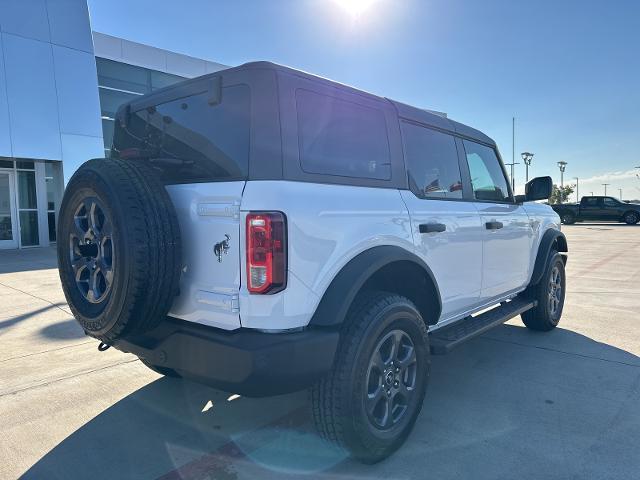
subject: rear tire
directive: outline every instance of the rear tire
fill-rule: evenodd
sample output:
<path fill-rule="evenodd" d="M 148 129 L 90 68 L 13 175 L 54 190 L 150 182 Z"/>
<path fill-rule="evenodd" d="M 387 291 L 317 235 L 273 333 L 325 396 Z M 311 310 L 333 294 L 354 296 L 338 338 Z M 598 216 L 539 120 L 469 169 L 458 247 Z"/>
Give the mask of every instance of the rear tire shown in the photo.
<path fill-rule="evenodd" d="M 73 314 L 87 334 L 109 345 L 122 337 L 143 332 L 156 326 L 167 314 L 177 293 L 181 268 L 180 231 L 173 205 L 164 187 L 157 178 L 153 169 L 143 162 L 108 159 L 94 159 L 83 164 L 69 181 L 62 201 L 58 223 L 57 248 L 59 273 L 64 293 Z"/>
<path fill-rule="evenodd" d="M 640 220 L 640 215 L 636 212 L 627 212 L 623 217 L 624 222 L 629 225 L 633 225 L 637 224 Z"/>
<path fill-rule="evenodd" d="M 566 277 L 563 258 L 558 252 L 552 252 L 549 259 L 544 275 L 538 285 L 531 287 L 530 298 L 537 301 L 537 306 L 521 314 L 522 321 L 529 329 L 537 331 L 549 331 L 555 328 L 558 324 L 562 314 L 565 297 L 566 287 Z"/>
<path fill-rule="evenodd" d="M 321 436 L 330 442 L 350 452 L 353 457 L 365 463 L 376 463 L 387 457 L 400 447 L 412 430 L 423 403 L 430 370 L 430 358 L 427 330 L 423 319 L 413 303 L 404 297 L 384 292 L 377 292 L 358 298 L 350 310 L 332 371 L 312 389 L 312 402 L 314 422 Z"/>
<path fill-rule="evenodd" d="M 561 220 L 562 223 L 567 225 L 574 224 L 576 220 L 575 215 L 569 212 L 564 212 L 560 214 Z"/>

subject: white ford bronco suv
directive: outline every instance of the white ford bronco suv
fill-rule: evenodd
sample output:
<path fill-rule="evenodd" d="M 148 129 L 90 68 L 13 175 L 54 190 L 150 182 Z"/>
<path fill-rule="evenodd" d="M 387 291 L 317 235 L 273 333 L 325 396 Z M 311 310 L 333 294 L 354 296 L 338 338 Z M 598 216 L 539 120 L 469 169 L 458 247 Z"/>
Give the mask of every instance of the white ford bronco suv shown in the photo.
<path fill-rule="evenodd" d="M 392 453 L 407 438 L 421 409 L 429 376 L 430 354 L 441 354 L 519 314 L 529 329 L 547 331 L 557 326 L 563 309 L 567 244 L 557 215 L 549 206 L 529 201 L 547 199 L 552 188 L 549 176 L 529 181 L 525 195 L 514 197 L 495 143 L 483 133 L 439 115 L 370 94 L 322 78 L 266 62 L 255 62 L 192 79 L 138 98 L 122 106 L 117 115 L 111 158 L 90 160 L 81 166 L 68 183 L 58 219 L 58 255 L 60 276 L 68 303 L 85 333 L 101 341 L 100 350 L 113 347 L 136 355 L 150 368 L 162 374 L 183 377 L 241 395 L 266 396 L 310 388 L 314 420 L 321 435 L 366 463 L 377 462 Z"/>

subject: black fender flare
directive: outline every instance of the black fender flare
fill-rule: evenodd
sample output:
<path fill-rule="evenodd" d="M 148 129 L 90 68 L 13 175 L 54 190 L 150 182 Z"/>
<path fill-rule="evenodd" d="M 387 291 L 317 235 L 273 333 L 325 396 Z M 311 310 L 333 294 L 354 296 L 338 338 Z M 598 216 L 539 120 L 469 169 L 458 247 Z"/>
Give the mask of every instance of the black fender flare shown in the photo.
<path fill-rule="evenodd" d="M 537 285 L 541 280 L 545 270 L 550 253 L 554 245 L 557 245 L 558 251 L 561 253 L 568 253 L 568 248 L 566 238 L 564 234 L 561 231 L 554 228 L 550 228 L 544 233 L 539 246 L 535 262 L 533 273 L 531 278 L 530 285 Z M 566 265 L 566 255 L 562 256 Z"/>
<path fill-rule="evenodd" d="M 382 268 L 395 262 L 412 262 L 423 270 L 427 281 L 431 283 L 435 289 L 437 300 L 437 318 L 439 317 L 442 307 L 441 295 L 433 273 L 426 263 L 416 255 L 400 247 L 394 246 L 377 246 L 362 252 L 349 261 L 334 278 L 324 294 L 310 322 L 310 326 L 321 326 L 328 327 L 342 324 L 354 299 L 366 282 L 371 277 Z"/>

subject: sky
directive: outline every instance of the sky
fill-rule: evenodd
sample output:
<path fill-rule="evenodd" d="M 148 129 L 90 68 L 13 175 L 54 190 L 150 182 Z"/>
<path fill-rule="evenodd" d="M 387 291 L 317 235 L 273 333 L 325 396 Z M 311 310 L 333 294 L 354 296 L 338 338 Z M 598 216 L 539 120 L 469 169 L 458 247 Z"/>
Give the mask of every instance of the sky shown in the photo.
<path fill-rule="evenodd" d="M 574 177 L 579 177 L 580 195 L 604 194 L 603 183 L 610 183 L 607 194 L 618 196 L 621 187 L 624 199 L 640 199 L 640 128 L 640 2 L 633 0 L 533 0 L 244 0 L 226 1 L 203 0 L 88 0 L 93 30 L 228 65 L 257 60 L 267 60 L 311 72 L 383 96 L 419 107 L 446 112 L 449 117 L 483 131 L 496 141 L 506 164 L 512 159 L 512 117 L 515 117 L 515 153 L 517 163 L 523 150 L 535 153 L 529 176 L 552 175 L 556 183 L 561 183 L 557 161 L 566 161 L 565 183 L 575 183 Z M 523 164 L 514 166 L 517 190 L 521 190 L 526 173 Z M 361 5 L 360 10 L 347 8 L 346 3 Z"/>

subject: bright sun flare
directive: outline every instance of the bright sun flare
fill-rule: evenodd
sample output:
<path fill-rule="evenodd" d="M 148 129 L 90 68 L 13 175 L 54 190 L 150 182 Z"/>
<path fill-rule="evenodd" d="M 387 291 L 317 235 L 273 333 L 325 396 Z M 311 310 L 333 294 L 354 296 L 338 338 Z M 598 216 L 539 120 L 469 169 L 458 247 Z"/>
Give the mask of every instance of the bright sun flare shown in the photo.
<path fill-rule="evenodd" d="M 365 11 L 379 0 L 332 0 L 336 3 L 350 14 L 354 18 L 360 17 Z"/>

